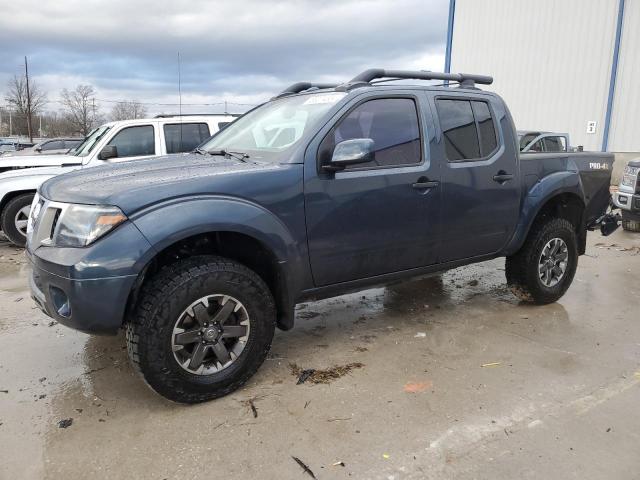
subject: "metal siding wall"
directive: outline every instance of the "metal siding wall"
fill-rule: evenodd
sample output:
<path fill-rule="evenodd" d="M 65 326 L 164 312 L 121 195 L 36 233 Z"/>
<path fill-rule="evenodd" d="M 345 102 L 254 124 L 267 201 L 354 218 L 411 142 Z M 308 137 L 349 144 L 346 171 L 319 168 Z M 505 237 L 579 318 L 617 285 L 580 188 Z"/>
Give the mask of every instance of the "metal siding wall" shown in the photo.
<path fill-rule="evenodd" d="M 572 145 L 582 145 L 589 150 L 597 150 L 601 147 L 615 35 L 618 0 L 539 0 L 535 2 L 528 0 L 456 0 L 451 72 L 480 73 L 494 76 L 494 84 L 487 88 L 502 95 L 510 109 L 518 129 L 549 130 L 570 133 Z M 597 121 L 596 134 L 586 134 L 587 121 Z"/>
<path fill-rule="evenodd" d="M 640 76 L 640 0 L 626 0 L 621 42 L 618 71 L 609 139 L 609 150 L 616 152 L 640 152 L 640 90 L 638 83 Z"/>

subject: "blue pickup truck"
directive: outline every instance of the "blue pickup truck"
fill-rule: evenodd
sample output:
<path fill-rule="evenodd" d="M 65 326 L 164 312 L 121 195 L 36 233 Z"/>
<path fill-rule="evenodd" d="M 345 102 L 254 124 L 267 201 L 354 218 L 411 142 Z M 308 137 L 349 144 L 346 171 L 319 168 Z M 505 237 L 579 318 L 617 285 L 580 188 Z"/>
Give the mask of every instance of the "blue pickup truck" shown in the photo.
<path fill-rule="evenodd" d="M 547 153 L 520 155 L 517 135 L 508 108 L 499 96 L 476 87 L 493 81 L 487 76 L 371 69 L 342 84 L 297 83 L 240 118 L 191 153 L 144 159 L 62 175 L 44 182 L 33 201 L 28 226 L 27 254 L 33 267 L 30 282 L 32 297 L 44 312 L 62 324 L 91 334 L 112 333 L 125 327 L 130 358 L 152 389 L 172 400 L 189 404 L 208 400 L 236 390 L 254 374 L 267 356 L 276 326 L 285 331 L 294 327 L 294 307 L 298 302 L 329 297 L 499 257 L 506 257 L 506 282 L 524 302 L 544 304 L 558 300 L 570 286 L 585 247 L 587 230 L 603 225 L 607 233 L 613 228 L 604 215 L 608 206 L 612 155 L 599 153 Z M 421 80 L 443 80 L 447 84 L 433 85 Z"/>

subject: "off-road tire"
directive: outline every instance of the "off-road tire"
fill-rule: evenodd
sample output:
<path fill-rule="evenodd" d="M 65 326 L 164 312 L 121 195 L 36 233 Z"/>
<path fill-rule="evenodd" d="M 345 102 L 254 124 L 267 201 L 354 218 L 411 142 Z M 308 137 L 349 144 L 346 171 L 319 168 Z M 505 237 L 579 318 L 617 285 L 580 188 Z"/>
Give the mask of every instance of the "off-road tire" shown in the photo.
<path fill-rule="evenodd" d="M 143 286 L 133 314 L 126 326 L 127 349 L 132 363 L 153 390 L 172 401 L 183 403 L 199 403 L 227 395 L 242 386 L 260 367 L 269 351 L 274 333 L 276 321 L 276 312 L 271 292 L 263 280 L 254 272 L 241 264 L 225 258 L 213 256 L 196 256 L 175 263 L 163 269 Z M 211 294 L 230 295 L 240 301 L 248 311 L 250 324 L 249 336 L 244 350 L 228 367 L 209 375 L 198 375 L 187 372 L 178 363 L 174 357 L 171 345 L 171 338 L 174 324 L 185 308 L 198 299 Z"/>
<path fill-rule="evenodd" d="M 574 226 L 565 219 L 557 218 L 543 218 L 536 222 L 532 227 L 524 244 L 517 253 L 506 258 L 505 272 L 508 285 L 513 293 L 521 300 L 529 303 L 542 304 L 553 303 L 563 296 L 571 284 L 576 272 L 578 261 L 577 240 Z M 542 283 L 539 274 L 539 260 L 543 249 L 548 242 L 555 238 L 560 238 L 566 243 L 568 252 L 568 263 L 564 274 L 558 283 L 552 287 L 548 287 Z"/>
<path fill-rule="evenodd" d="M 12 198 L 5 206 L 0 217 L 0 225 L 5 236 L 16 246 L 23 247 L 26 245 L 26 236 L 21 233 L 17 228 L 15 224 L 15 217 L 20 210 L 26 206 L 30 206 L 33 200 L 35 193 L 25 193 Z"/>
<path fill-rule="evenodd" d="M 640 232 L 640 219 L 636 216 L 631 216 L 623 210 L 622 213 L 622 227 L 625 231 L 636 232 Z"/>

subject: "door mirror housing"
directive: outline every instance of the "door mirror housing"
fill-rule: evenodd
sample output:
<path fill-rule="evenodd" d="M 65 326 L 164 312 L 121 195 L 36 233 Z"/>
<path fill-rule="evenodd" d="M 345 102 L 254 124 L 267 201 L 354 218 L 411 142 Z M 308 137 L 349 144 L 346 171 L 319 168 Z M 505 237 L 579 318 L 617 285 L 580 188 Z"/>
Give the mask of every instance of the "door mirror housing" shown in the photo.
<path fill-rule="evenodd" d="M 374 142 L 371 138 L 357 138 L 340 142 L 335 146 L 330 163 L 322 166 L 323 170 L 328 171 L 334 171 L 344 170 L 347 166 L 352 165 L 371 162 L 375 159 Z"/>
<path fill-rule="evenodd" d="M 103 160 L 108 160 L 112 158 L 117 158 L 118 156 L 117 147 L 112 145 L 107 145 L 103 147 L 98 156 L 98 159 Z"/>
<path fill-rule="evenodd" d="M 34 152 L 35 151 L 39 153 L 42 151 L 42 146 L 38 146 L 34 148 Z"/>

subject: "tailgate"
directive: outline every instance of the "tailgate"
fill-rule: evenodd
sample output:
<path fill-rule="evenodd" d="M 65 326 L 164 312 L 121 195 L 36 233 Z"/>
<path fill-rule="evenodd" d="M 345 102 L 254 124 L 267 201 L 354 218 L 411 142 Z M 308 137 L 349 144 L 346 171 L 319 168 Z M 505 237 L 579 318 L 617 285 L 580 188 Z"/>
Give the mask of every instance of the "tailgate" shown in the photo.
<path fill-rule="evenodd" d="M 588 224 L 594 221 L 605 213 L 609 205 L 610 199 L 610 187 L 614 155 L 609 153 L 578 152 L 569 154 L 579 173 L 581 180 L 585 196 L 586 210 L 586 222 Z"/>

